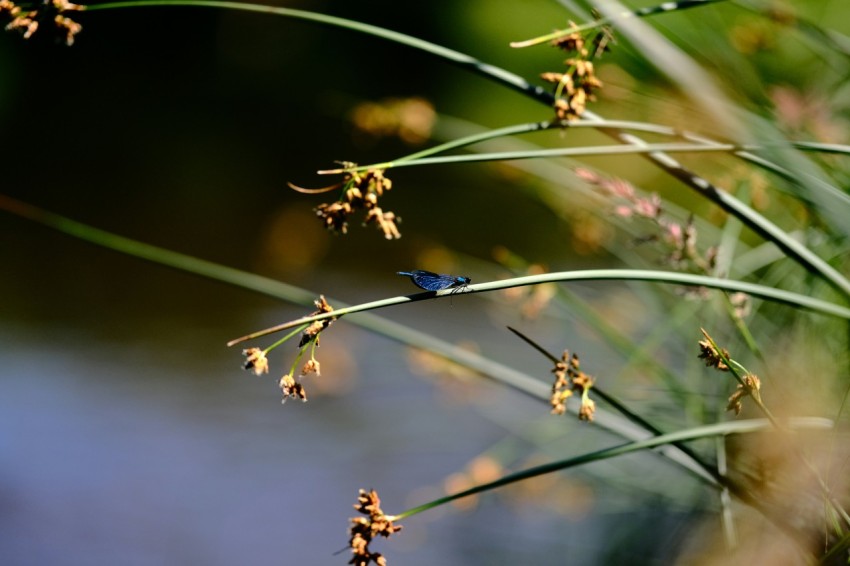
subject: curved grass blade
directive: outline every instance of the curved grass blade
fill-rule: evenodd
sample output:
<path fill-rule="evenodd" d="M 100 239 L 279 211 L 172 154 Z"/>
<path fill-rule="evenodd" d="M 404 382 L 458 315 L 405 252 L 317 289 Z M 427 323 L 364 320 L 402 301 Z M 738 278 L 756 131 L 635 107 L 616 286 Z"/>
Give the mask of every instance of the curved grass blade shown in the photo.
<path fill-rule="evenodd" d="M 140 242 L 98 229 L 0 194 L 0 209 L 96 245 L 162 265 L 286 301 L 311 307 L 316 293 L 274 280 Z M 352 318 L 351 323 L 397 342 L 432 352 L 533 398 L 548 404 L 550 389 L 549 385 L 518 371 L 422 332 L 368 313 Z M 598 426 L 624 438 L 636 440 L 644 438 L 649 434 L 625 419 L 599 408 L 594 423 Z M 714 478 L 688 456 L 674 448 L 663 451 L 662 455 L 708 484 L 716 485 Z M 336 306 L 345 307 L 344 303 L 333 299 L 328 299 Z M 420 295 L 432 296 L 429 292 Z"/>
<path fill-rule="evenodd" d="M 773 425 L 766 419 L 749 419 L 751 420 L 733 421 L 697 427 L 674 432 L 634 442 L 627 443 L 530 468 L 501 478 L 492 482 L 475 486 L 469 489 L 443 497 L 393 516 L 393 520 L 403 519 L 445 503 L 469 496 L 488 491 L 523 480 L 574 467 L 668 444 L 718 436 L 752 433 L 772 429 Z M 806 429 L 829 430 L 833 428 L 833 422 L 827 419 L 815 417 L 802 417 L 787 420 L 787 429 Z"/>
<path fill-rule="evenodd" d="M 742 292 L 753 296 L 836 317 L 850 319 L 850 308 L 804 295 L 757 284 L 699 275 L 676 272 L 618 269 L 560 272 L 514 278 L 472 285 L 466 287 L 466 293 L 475 293 L 536 284 L 555 282 L 602 280 L 631 281 L 647 281 L 708 288 L 734 292 Z M 379 300 L 350 307 L 337 309 L 332 312 L 293 320 L 231 340 L 229 346 L 303 324 L 328 318 L 338 318 L 345 315 L 400 304 L 430 299 L 450 295 L 452 290 L 422 293 Z"/>

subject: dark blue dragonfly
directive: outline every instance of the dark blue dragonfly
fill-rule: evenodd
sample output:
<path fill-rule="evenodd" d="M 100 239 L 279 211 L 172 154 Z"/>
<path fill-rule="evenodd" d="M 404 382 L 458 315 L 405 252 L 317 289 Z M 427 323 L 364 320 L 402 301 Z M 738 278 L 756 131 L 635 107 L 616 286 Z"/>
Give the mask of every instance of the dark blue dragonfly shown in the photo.
<path fill-rule="evenodd" d="M 398 275 L 409 276 L 414 284 L 418 287 L 427 291 L 437 291 L 447 289 L 455 289 L 453 293 L 461 290 L 468 286 L 471 282 L 470 277 L 439 274 L 423 270 L 407 271 L 397 272 Z"/>

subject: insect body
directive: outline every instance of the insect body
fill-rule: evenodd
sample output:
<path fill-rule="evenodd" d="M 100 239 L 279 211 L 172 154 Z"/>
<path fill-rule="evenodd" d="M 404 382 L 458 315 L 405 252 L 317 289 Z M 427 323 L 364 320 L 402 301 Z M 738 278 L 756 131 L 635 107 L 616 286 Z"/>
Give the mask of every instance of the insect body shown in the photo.
<path fill-rule="evenodd" d="M 414 284 L 420 288 L 429 291 L 437 291 L 447 289 L 456 289 L 452 292 L 460 291 L 471 283 L 470 277 L 439 274 L 423 270 L 407 271 L 397 272 L 398 275 L 409 276 Z"/>

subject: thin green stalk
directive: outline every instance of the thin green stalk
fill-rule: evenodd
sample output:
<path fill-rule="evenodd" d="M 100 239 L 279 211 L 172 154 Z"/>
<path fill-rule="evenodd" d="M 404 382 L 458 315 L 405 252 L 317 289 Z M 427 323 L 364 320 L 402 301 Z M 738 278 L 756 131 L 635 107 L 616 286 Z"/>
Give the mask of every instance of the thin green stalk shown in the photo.
<path fill-rule="evenodd" d="M 160 264 L 291 302 L 312 303 L 313 293 L 290 285 L 125 238 L 66 218 L 13 199 L 0 195 L 0 209 L 39 223 L 91 243 Z M 545 402 L 548 398 L 550 388 L 545 384 L 522 373 L 431 336 L 369 314 L 360 314 L 352 323 L 399 342 L 427 350 L 493 379 L 520 392 Z M 625 438 L 639 440 L 646 434 L 623 419 L 598 408 L 595 424 Z M 661 455 L 710 484 L 717 485 L 712 475 L 708 474 L 686 454 L 672 446 L 661 450 Z M 748 498 L 746 493 L 736 493 L 742 500 L 769 515 L 766 510 L 760 509 L 758 501 Z"/>
<path fill-rule="evenodd" d="M 241 287 L 265 294 L 285 298 L 290 302 L 312 307 L 316 294 L 291 285 L 162 248 L 143 243 L 96 228 L 0 194 L 0 210 L 5 210 L 23 218 L 33 221 L 80 239 L 127 255 Z"/>
<path fill-rule="evenodd" d="M 742 387 L 750 394 L 750 397 L 759 408 L 765 416 L 776 428 L 781 430 L 778 420 L 766 406 L 762 401 L 759 390 L 750 386 L 745 379 L 745 377 L 752 374 L 743 365 L 727 356 L 723 349 L 719 347 L 712 337 L 702 328 L 702 333 L 722 361 L 739 384 Z"/>
<path fill-rule="evenodd" d="M 730 153 L 790 181 L 801 184 L 797 175 L 766 159 L 750 152 L 775 148 L 790 147 L 804 151 L 850 155 L 850 146 L 809 142 L 751 143 L 741 144 L 721 142 L 666 126 L 623 120 L 605 120 L 593 121 L 577 120 L 573 121 L 545 121 L 519 124 L 490 130 L 454 140 L 389 161 L 323 170 L 318 174 L 338 174 L 405 166 L 443 164 L 463 162 L 496 161 L 537 158 L 619 154 L 638 154 L 662 151 L 670 153 L 683 152 L 715 152 Z M 603 127 L 659 134 L 681 138 L 691 143 L 652 144 L 643 147 L 597 146 L 574 148 L 554 148 L 522 151 L 483 153 L 475 155 L 430 157 L 444 152 L 503 137 L 555 129 L 593 128 L 597 129 Z M 846 205 L 850 207 L 850 196 L 821 180 L 812 178 L 823 188 L 829 190 Z"/>
<path fill-rule="evenodd" d="M 764 362 L 765 358 L 762 352 L 750 330 L 748 325 L 742 316 L 740 316 L 735 312 L 735 308 L 728 293 L 724 295 L 724 303 L 728 315 L 733 324 L 749 349 L 760 361 Z"/>
<path fill-rule="evenodd" d="M 590 270 L 550 273 L 468 285 L 462 295 L 523 286 L 554 282 L 618 280 L 616 281 L 648 281 L 680 285 L 703 287 L 743 293 L 769 300 L 811 310 L 823 314 L 850 319 L 850 308 L 845 307 L 803 295 L 757 284 L 706 276 L 675 272 L 640 270 L 609 269 L 605 270 Z M 454 288 L 440 291 L 419 293 L 379 300 L 345 308 L 337 309 L 331 312 L 304 317 L 239 337 L 228 342 L 230 346 L 299 325 L 329 318 L 338 318 L 344 315 L 406 303 L 456 295 Z"/>
<path fill-rule="evenodd" d="M 652 437 L 641 441 L 631 442 L 530 468 L 501 478 L 492 482 L 475 486 L 466 490 L 440 498 L 389 517 L 390 520 L 400 520 L 455 500 L 492 490 L 507 485 L 542 475 L 635 452 L 673 443 L 724 435 L 752 433 L 772 428 L 771 423 L 766 419 L 750 419 L 752 420 L 733 421 L 692 428 Z M 788 426 L 793 429 L 832 429 L 833 423 L 827 419 L 811 417 L 789 419 Z"/>
<path fill-rule="evenodd" d="M 466 163 L 489 161 L 502 161 L 538 158 L 595 156 L 610 155 L 645 154 L 662 152 L 669 153 L 724 153 L 736 150 L 741 146 L 733 144 L 719 144 L 711 146 L 687 143 L 667 143 L 665 144 L 648 144 L 644 146 L 622 145 L 542 149 L 538 150 L 472 154 L 435 157 L 425 157 L 412 160 L 407 158 L 400 160 L 319 171 L 320 174 L 337 174 L 374 169 L 383 169 L 414 166 L 443 164 Z"/>
<path fill-rule="evenodd" d="M 295 336 L 307 328 L 308 325 L 302 325 L 291 332 L 271 345 L 263 349 L 263 353 L 267 354 L 271 351 Z"/>
<path fill-rule="evenodd" d="M 515 125 L 486 131 L 447 142 L 438 145 L 424 150 L 401 157 L 392 161 L 396 163 L 413 161 L 455 149 L 498 138 L 515 135 L 563 127 L 562 123 L 543 121 Z M 373 167 L 367 166 L 344 169 L 344 171 L 364 171 Z"/>
<path fill-rule="evenodd" d="M 383 163 L 364 165 L 320 171 L 319 174 L 332 174 L 345 172 L 364 171 L 374 168 L 396 166 L 401 162 L 414 161 L 452 150 L 503 137 L 554 129 L 589 128 L 598 128 L 602 127 L 645 132 L 677 137 L 693 143 L 710 146 L 722 151 L 727 151 L 726 146 L 720 142 L 689 132 L 666 126 L 641 122 L 618 120 L 605 120 L 593 121 L 578 120 L 574 121 L 546 121 L 521 124 L 486 131 L 467 136 Z M 740 150 L 729 152 L 734 156 L 759 167 L 800 188 L 813 184 L 832 198 L 835 205 L 827 210 L 798 192 L 790 192 L 794 196 L 817 208 L 821 214 L 835 220 L 850 214 L 850 196 L 834 186 L 816 177 L 809 175 L 804 178 L 772 161 L 747 151 Z M 736 146 L 750 150 L 760 150 L 772 147 L 791 147 L 805 151 L 818 151 L 850 154 L 850 146 L 804 142 L 785 142 L 776 144 L 748 144 Z M 844 228 L 844 221 L 839 221 L 836 227 L 850 234 L 850 230 Z M 533 155 L 529 149 L 529 157 L 540 156 Z"/>
<path fill-rule="evenodd" d="M 631 121 L 614 120 L 578 121 L 546 121 L 515 125 L 488 131 L 448 142 L 386 162 L 323 170 L 318 174 L 338 174 L 404 166 L 486 161 L 501 161 L 536 158 L 621 154 L 643 154 L 655 150 L 669 153 L 686 152 L 718 152 L 729 153 L 769 172 L 800 188 L 809 183 L 815 185 L 833 200 L 838 209 L 825 210 L 811 199 L 799 193 L 791 193 L 796 197 L 804 200 L 808 204 L 815 205 L 821 213 L 833 219 L 843 218 L 842 213 L 850 213 L 850 196 L 834 186 L 814 176 L 802 177 L 774 162 L 751 152 L 775 148 L 790 147 L 804 151 L 812 151 L 850 155 L 850 146 L 809 142 L 754 143 L 740 144 L 724 143 L 670 127 Z M 698 145 L 678 144 L 656 144 L 642 149 L 623 150 L 621 146 L 601 146 L 578 148 L 539 149 L 526 151 L 482 153 L 471 156 L 450 156 L 426 159 L 443 152 L 502 137 L 553 129 L 588 128 L 611 128 L 654 133 L 677 137 Z M 837 222 L 837 229 L 847 231 L 843 222 Z"/>
<path fill-rule="evenodd" d="M 310 345 L 306 344 L 301 347 L 292 364 L 288 373 L 288 375 L 293 376 L 295 375 L 295 371 L 298 365 L 304 354 Z"/>
<path fill-rule="evenodd" d="M 737 547 L 738 543 L 737 529 L 735 527 L 731 494 L 728 487 L 722 487 L 719 498 L 721 509 L 721 521 L 725 540 L 728 548 L 733 549 Z M 714 439 L 718 475 L 725 481 L 728 473 L 727 462 L 727 455 L 725 442 L 725 438 L 719 436 Z"/>
<path fill-rule="evenodd" d="M 291 285 L 136 241 L 104 231 L 4 196 L 0 194 L 0 209 L 96 245 L 169 267 L 293 303 L 312 306 L 315 293 Z M 376 333 L 399 343 L 431 352 L 544 403 L 549 401 L 550 386 L 521 372 L 430 335 L 368 313 L 363 313 L 351 320 L 352 324 Z M 624 438 L 636 440 L 645 437 L 646 433 L 624 419 L 599 408 L 594 424 Z M 662 456 L 710 484 L 714 484 L 713 478 L 687 456 L 673 447 L 662 452 Z M 338 306 L 344 303 L 329 297 L 330 302 Z"/>
<path fill-rule="evenodd" d="M 596 29 L 619 20 L 637 17 L 645 17 L 668 12 L 688 9 L 726 0 L 680 0 L 676 2 L 666 2 L 660 5 L 647 7 L 635 10 L 623 11 L 613 16 L 601 18 L 593 22 L 560 30 L 527 40 L 511 42 L 510 46 L 516 48 L 524 48 L 549 42 L 571 34 Z"/>

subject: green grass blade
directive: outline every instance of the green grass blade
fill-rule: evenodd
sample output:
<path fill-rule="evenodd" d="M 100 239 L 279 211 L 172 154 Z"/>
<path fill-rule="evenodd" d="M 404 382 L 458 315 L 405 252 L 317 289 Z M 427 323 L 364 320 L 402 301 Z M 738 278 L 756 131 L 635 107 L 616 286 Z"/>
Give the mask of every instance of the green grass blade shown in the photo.
<path fill-rule="evenodd" d="M 291 285 L 119 236 L 58 215 L 0 194 L 0 209 L 96 245 L 166 266 L 290 302 L 311 306 L 317 294 Z M 551 386 L 528 375 L 424 333 L 365 312 L 352 319 L 351 323 L 400 343 L 432 352 L 543 402 L 548 403 Z M 600 408 L 593 423 L 625 439 L 644 439 L 648 433 L 625 419 Z M 686 454 L 672 447 L 662 452 L 664 456 L 708 483 L 714 483 L 714 478 Z M 328 299 L 336 306 L 344 304 L 334 299 Z"/>
<path fill-rule="evenodd" d="M 492 482 L 475 486 L 467 490 L 443 497 L 393 516 L 393 520 L 403 519 L 442 504 L 538 476 L 575 467 L 677 442 L 682 442 L 710 437 L 752 433 L 773 429 L 768 419 L 750 419 L 752 420 L 733 421 L 697 427 L 657 436 L 639 441 L 627 443 L 530 468 L 501 478 Z M 813 417 L 792 418 L 787 422 L 788 429 L 810 429 L 827 430 L 832 429 L 833 423 L 828 419 Z"/>

